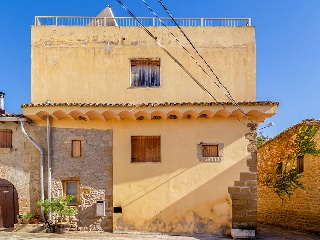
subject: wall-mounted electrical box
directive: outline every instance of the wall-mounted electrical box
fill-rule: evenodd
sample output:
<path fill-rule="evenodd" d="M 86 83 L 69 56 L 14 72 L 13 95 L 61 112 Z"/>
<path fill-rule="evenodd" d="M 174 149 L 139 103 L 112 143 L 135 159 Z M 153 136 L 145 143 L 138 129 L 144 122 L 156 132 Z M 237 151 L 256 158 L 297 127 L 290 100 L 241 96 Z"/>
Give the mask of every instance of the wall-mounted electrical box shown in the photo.
<path fill-rule="evenodd" d="M 97 200 L 96 203 L 96 216 L 105 216 L 105 200 Z"/>

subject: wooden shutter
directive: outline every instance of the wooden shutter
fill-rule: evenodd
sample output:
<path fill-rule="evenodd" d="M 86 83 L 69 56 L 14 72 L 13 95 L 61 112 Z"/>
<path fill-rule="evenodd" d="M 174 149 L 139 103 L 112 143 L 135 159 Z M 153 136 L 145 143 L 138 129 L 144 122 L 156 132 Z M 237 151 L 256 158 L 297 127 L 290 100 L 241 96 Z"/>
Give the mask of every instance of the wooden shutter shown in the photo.
<path fill-rule="evenodd" d="M 160 86 L 160 60 L 146 59 L 134 59 L 136 60 L 131 60 L 131 86 L 150 86 L 148 87 Z"/>
<path fill-rule="evenodd" d="M 131 139 L 131 145 L 132 157 L 131 161 L 134 162 L 159 162 L 161 161 L 160 156 L 160 136 L 132 136 Z"/>
<path fill-rule="evenodd" d="M 0 148 L 11 148 L 12 146 L 12 130 L 8 129 L 1 129 L 0 132 Z"/>
<path fill-rule="evenodd" d="M 304 156 L 299 156 L 297 159 L 297 172 L 299 173 L 303 173 L 304 171 Z"/>
<path fill-rule="evenodd" d="M 276 174 L 281 175 L 282 173 L 283 168 L 283 164 L 284 163 L 281 162 L 277 163 Z"/>
<path fill-rule="evenodd" d="M 218 154 L 218 145 L 202 145 L 202 157 L 216 157 L 220 156 Z"/>
<path fill-rule="evenodd" d="M 73 140 L 72 143 L 72 157 L 81 157 L 81 140 Z"/>

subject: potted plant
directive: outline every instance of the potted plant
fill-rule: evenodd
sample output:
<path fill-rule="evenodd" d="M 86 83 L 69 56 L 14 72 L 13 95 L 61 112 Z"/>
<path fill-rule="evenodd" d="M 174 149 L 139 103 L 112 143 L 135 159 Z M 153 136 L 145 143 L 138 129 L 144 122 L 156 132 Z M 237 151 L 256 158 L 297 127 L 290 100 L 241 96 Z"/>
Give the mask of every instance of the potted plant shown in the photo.
<path fill-rule="evenodd" d="M 36 212 L 33 216 L 34 224 L 37 224 L 40 220 L 40 216 L 38 212 Z"/>
<path fill-rule="evenodd" d="M 17 222 L 18 224 L 22 224 L 23 222 L 23 215 L 22 214 L 18 214 L 17 216 L 16 214 Z"/>
<path fill-rule="evenodd" d="M 55 229 L 57 233 L 64 233 L 69 231 L 70 227 L 69 220 L 70 222 L 70 215 L 74 215 L 76 213 L 77 209 L 68 206 L 69 202 L 75 197 L 72 195 L 68 195 L 64 198 L 62 197 L 56 198 L 49 200 L 48 199 L 44 200 L 39 200 L 37 204 L 43 207 L 44 212 L 47 213 L 51 211 L 56 217 L 55 225 Z"/>
<path fill-rule="evenodd" d="M 31 213 L 28 213 L 24 215 L 23 218 L 26 224 L 30 224 L 30 222 L 33 216 Z"/>

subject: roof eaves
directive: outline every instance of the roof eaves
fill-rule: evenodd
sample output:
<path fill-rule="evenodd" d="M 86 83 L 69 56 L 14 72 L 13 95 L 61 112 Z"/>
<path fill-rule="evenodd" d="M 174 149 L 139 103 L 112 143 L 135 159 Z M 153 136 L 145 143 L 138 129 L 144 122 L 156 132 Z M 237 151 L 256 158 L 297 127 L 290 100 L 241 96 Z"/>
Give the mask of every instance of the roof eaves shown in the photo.
<path fill-rule="evenodd" d="M 152 103 L 141 103 L 137 104 L 129 103 L 68 103 L 64 102 L 66 103 L 43 103 L 33 104 L 33 103 L 21 105 L 21 108 L 36 107 L 44 107 L 67 106 L 88 107 L 127 107 L 148 106 L 154 107 L 163 106 L 202 106 L 200 105 L 208 106 L 231 105 L 235 105 L 234 103 L 230 102 L 174 102 Z M 250 105 L 272 105 L 279 106 L 279 102 L 273 101 L 255 101 L 253 102 L 237 102 L 237 104 L 241 106 Z"/>

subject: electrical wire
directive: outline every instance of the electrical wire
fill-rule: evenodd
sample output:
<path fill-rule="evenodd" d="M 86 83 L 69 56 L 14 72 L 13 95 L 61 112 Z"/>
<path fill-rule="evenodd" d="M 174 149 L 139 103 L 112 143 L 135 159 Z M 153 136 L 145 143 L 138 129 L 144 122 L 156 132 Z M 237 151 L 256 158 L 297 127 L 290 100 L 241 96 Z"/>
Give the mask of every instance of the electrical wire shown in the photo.
<path fill-rule="evenodd" d="M 157 39 L 141 22 L 122 2 L 121 0 L 117 0 L 118 3 L 128 12 L 130 16 L 136 20 L 147 34 L 152 38 L 153 38 L 156 43 L 178 64 L 180 68 L 182 68 L 193 81 L 204 91 L 211 97 L 213 98 L 215 102 L 219 103 L 215 97 L 195 78 L 176 58 L 160 43 Z M 240 107 L 238 104 L 234 104 L 239 107 L 238 108 L 247 118 L 250 121 L 254 124 L 255 124 Z M 239 122 L 240 121 L 242 124 L 246 125 L 236 116 L 235 116 Z M 221 102 L 222 107 L 226 110 L 227 110 L 225 106 Z M 176 39 L 179 43 L 180 43 L 178 39 Z M 206 73 L 204 69 L 202 70 Z M 234 116 L 232 112 L 231 114 Z M 181 46 L 183 45 L 181 44 L 180 44 Z M 190 56 L 192 56 L 191 53 Z"/>
<path fill-rule="evenodd" d="M 215 73 L 211 67 L 208 63 L 199 52 L 195 47 L 191 41 L 185 33 L 180 26 L 173 17 L 169 11 L 166 7 L 161 0 L 158 0 L 158 1 L 162 6 L 172 20 L 179 29 L 184 36 L 192 47 L 196 52 L 200 58 L 201 58 L 212 73 L 215 77 L 219 83 L 223 88 L 225 91 L 223 91 L 219 85 L 210 77 L 219 89 L 231 100 L 233 104 L 237 106 L 237 107 L 246 117 L 251 123 L 255 124 L 252 120 L 243 110 L 235 100 L 234 100 L 229 91 L 222 83 L 219 78 Z M 159 18 L 151 9 L 150 6 L 149 8 L 155 15 L 160 21 L 164 26 L 164 23 Z M 146 0 L 142 0 L 146 5 L 147 5 L 145 1 Z M 201 68 L 202 69 L 203 69 L 199 64 L 198 64 Z M 170 35 L 172 35 L 176 38 L 173 34 Z M 183 48 L 186 50 L 184 46 Z M 171 32 L 168 28 L 167 29 Z M 192 58 L 194 59 L 193 55 Z M 203 71 L 207 74 L 204 70 Z M 226 90 L 227 93 L 225 93 Z"/>
<path fill-rule="evenodd" d="M 187 74 L 190 78 L 194 80 L 197 85 L 210 96 L 217 102 L 218 102 L 216 98 L 197 80 L 179 61 L 159 42 L 155 36 L 151 33 L 131 11 L 123 4 L 121 0 L 117 0 L 120 5 L 130 14 L 130 16 L 134 18 L 140 25 L 149 36 L 154 39 L 157 44 L 173 59 Z"/>

